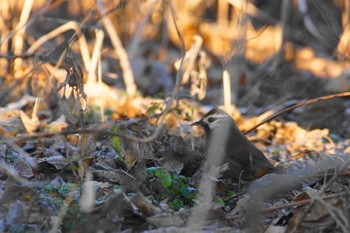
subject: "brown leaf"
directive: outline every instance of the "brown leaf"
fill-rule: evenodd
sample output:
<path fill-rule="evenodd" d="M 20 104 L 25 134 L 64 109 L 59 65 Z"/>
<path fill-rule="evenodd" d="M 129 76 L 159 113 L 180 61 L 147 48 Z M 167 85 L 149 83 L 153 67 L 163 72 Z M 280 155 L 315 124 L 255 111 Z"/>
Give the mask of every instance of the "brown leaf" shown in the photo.
<path fill-rule="evenodd" d="M 17 159 L 15 162 L 14 166 L 15 168 L 19 173 L 22 177 L 28 178 L 32 178 L 34 175 L 32 167 L 28 162 L 22 159 Z"/>
<path fill-rule="evenodd" d="M 79 119 L 78 117 L 74 115 L 71 109 L 71 104 L 69 100 L 64 96 L 62 96 L 61 101 L 60 99 L 59 104 L 62 110 L 65 117 L 67 118 L 68 122 L 74 125 L 78 123 Z"/>
<path fill-rule="evenodd" d="M 52 165 L 58 170 L 60 170 L 65 167 L 69 164 L 66 158 L 63 156 L 59 154 L 57 154 L 52 156 L 43 158 L 40 159 L 39 162 L 46 162 Z"/>
<path fill-rule="evenodd" d="M 142 212 L 144 214 L 147 216 L 151 216 L 162 213 L 161 212 L 161 210 L 157 207 L 156 207 L 140 192 L 138 192 L 132 199 L 133 202 Z"/>
<path fill-rule="evenodd" d="M 20 118 L 26 130 L 29 134 L 31 134 L 39 127 L 40 123 L 39 119 L 36 116 L 31 118 L 32 117 L 27 116 L 23 111 L 20 111 Z"/>

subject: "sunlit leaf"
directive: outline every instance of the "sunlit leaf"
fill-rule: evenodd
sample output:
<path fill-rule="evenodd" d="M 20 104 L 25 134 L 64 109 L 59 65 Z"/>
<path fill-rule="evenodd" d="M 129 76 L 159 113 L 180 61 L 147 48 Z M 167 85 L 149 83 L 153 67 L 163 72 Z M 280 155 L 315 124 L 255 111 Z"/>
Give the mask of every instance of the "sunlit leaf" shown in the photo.
<path fill-rule="evenodd" d="M 124 156 L 125 154 L 124 149 L 122 147 L 122 143 L 123 143 L 121 138 L 117 136 L 113 136 L 112 139 L 112 144 L 113 148 L 117 154 L 120 161 L 125 162 L 123 154 Z M 115 124 L 113 128 L 113 132 L 120 132 L 119 129 L 119 125 L 117 124 Z"/>

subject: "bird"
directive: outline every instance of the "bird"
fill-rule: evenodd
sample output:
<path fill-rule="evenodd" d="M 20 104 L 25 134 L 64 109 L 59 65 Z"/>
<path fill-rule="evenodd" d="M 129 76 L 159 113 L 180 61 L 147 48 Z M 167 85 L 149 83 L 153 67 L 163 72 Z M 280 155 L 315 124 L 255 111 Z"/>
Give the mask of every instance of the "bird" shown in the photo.
<path fill-rule="evenodd" d="M 205 142 L 205 152 L 208 160 L 219 162 L 217 165 L 228 163 L 228 169 L 223 174 L 223 178 L 230 178 L 235 181 L 245 180 L 246 181 L 253 181 L 269 173 L 274 173 L 275 168 L 264 155 L 261 151 L 254 146 L 247 138 L 237 126 L 235 122 L 231 117 L 231 116 L 224 111 L 218 108 L 213 108 L 208 112 L 198 121 L 192 123 L 191 126 L 200 126 L 204 128 Z"/>

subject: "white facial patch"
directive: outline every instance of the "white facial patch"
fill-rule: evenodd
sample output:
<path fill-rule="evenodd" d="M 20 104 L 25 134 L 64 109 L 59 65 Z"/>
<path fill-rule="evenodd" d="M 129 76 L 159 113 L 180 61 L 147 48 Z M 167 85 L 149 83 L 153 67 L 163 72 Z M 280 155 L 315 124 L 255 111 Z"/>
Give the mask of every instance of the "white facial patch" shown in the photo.
<path fill-rule="evenodd" d="M 227 115 L 221 114 L 214 114 L 212 115 L 206 116 L 203 120 L 203 122 L 207 124 L 207 126 L 211 129 L 213 129 L 219 126 L 220 124 L 224 119 L 225 118 L 227 118 Z"/>

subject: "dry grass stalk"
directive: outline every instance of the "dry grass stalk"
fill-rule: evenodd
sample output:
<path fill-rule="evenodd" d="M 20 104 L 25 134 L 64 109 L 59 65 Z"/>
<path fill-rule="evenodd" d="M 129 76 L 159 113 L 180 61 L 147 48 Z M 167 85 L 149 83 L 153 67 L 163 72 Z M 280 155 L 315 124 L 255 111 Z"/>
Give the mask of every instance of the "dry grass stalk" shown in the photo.
<path fill-rule="evenodd" d="M 246 134 L 247 134 L 253 131 L 260 126 L 285 113 L 297 108 L 315 103 L 316 102 L 323 101 L 335 98 L 344 97 L 348 97 L 350 96 L 350 92 L 345 92 L 341 93 L 323 96 L 305 101 L 300 103 L 284 109 L 268 117 L 264 120 L 258 124 L 248 130 L 243 133 Z"/>
<path fill-rule="evenodd" d="M 26 0 L 23 6 L 20 18 L 20 20 L 16 27 L 16 34 L 14 35 L 13 42 L 13 46 L 14 54 L 18 55 L 22 53 L 23 52 L 25 33 L 25 26 L 29 18 L 30 13 L 33 5 L 34 0 Z M 15 76 L 17 78 L 21 76 L 22 76 L 21 68 L 22 64 L 22 60 L 21 58 L 17 58 L 14 62 L 14 66 Z M 20 71 L 20 73 L 17 72 Z"/>
<path fill-rule="evenodd" d="M 226 26 L 228 22 L 229 5 L 227 1 L 225 0 L 218 0 L 217 15 L 218 16 L 217 23 L 220 25 L 224 25 Z"/>
<path fill-rule="evenodd" d="M 80 201 L 80 210 L 85 213 L 90 213 L 93 209 L 95 202 L 96 193 L 94 189 L 93 182 L 93 176 L 91 171 L 88 171 L 86 172 L 85 181 L 82 188 L 82 193 Z"/>
<path fill-rule="evenodd" d="M 246 11 L 245 12 L 245 13 L 256 18 L 259 18 L 268 22 L 273 23 L 277 23 L 277 20 L 273 18 L 267 14 L 262 11 L 261 11 L 251 3 L 244 0 L 225 0 L 228 2 L 237 9 Z M 245 5 L 246 4 L 245 10 L 241 7 Z"/>
<path fill-rule="evenodd" d="M 1 36 L 1 43 L 0 41 L 1 47 L 0 45 L 1 50 L 0 51 L 3 53 L 7 52 L 8 49 L 6 45 L 8 44 L 8 40 L 6 40 L 6 37 L 9 31 L 9 26 L 11 26 L 7 24 L 6 21 L 10 20 L 11 15 L 10 14 L 10 5 L 9 0 L 6 1 L 4 0 L 0 2 L 0 14 L 1 12 L 0 20 Z"/>
<path fill-rule="evenodd" d="M 118 56 L 120 63 L 121 68 L 123 72 L 123 77 L 126 88 L 127 93 L 129 96 L 133 96 L 136 93 L 137 89 L 134 79 L 132 70 L 131 69 L 129 61 L 128 56 L 121 42 L 116 30 L 113 25 L 110 19 L 106 13 L 105 7 L 104 3 L 100 0 L 97 1 L 99 11 L 103 16 L 101 19 L 104 26 L 108 33 L 112 43 L 115 49 L 115 51 Z"/>
<path fill-rule="evenodd" d="M 73 21 L 70 21 L 65 24 L 60 26 L 39 38 L 27 51 L 27 55 L 33 53 L 43 44 L 47 41 L 58 36 L 59 35 L 69 30 L 74 30 L 76 34 L 79 34 L 79 36 L 78 40 L 81 51 L 82 58 L 84 63 L 84 66 L 88 69 L 89 66 L 90 68 L 90 57 L 88 48 L 85 36 L 81 34 L 80 33 L 80 27 L 78 23 Z"/>
<path fill-rule="evenodd" d="M 148 7 L 147 13 L 144 19 L 140 24 L 137 29 L 133 39 L 130 44 L 129 55 L 129 57 L 131 60 L 136 53 L 140 44 L 142 37 L 143 30 L 150 19 L 153 11 L 159 1 L 160 0 L 151 0 L 149 4 L 149 9 Z"/>
<path fill-rule="evenodd" d="M 101 30 L 96 29 L 95 33 L 96 35 L 96 40 L 90 63 L 90 65 L 88 68 L 88 83 L 91 84 L 96 83 L 96 74 L 97 66 L 101 59 L 101 54 L 103 43 L 104 36 L 104 32 Z"/>
<path fill-rule="evenodd" d="M 208 82 L 207 77 L 207 73 L 206 71 L 207 67 L 207 63 L 206 54 L 204 51 L 200 51 L 199 56 L 200 54 L 200 58 L 198 64 L 198 74 L 194 75 L 192 75 L 191 88 L 191 95 L 193 96 L 197 95 L 198 96 L 198 100 L 202 100 L 204 99 L 206 95 L 207 83 Z"/>
<path fill-rule="evenodd" d="M 231 100 L 231 89 L 230 76 L 227 70 L 224 70 L 223 73 L 223 86 L 224 104 L 224 109 L 227 113 L 231 114 L 232 113 Z"/>
<path fill-rule="evenodd" d="M 313 207 L 317 201 L 322 203 L 323 202 L 324 204 L 324 199 L 326 196 L 326 191 L 337 179 L 339 174 L 346 170 L 350 164 L 350 159 L 348 159 L 338 171 L 338 173 L 336 173 L 324 184 L 319 192 L 310 199 L 312 199 L 309 206 L 303 210 L 303 213 L 296 219 L 296 223 L 295 224 L 290 232 L 293 233 L 298 232 L 298 228 L 302 221 L 303 221 L 307 214 Z M 349 223 L 347 219 L 344 224 L 347 226 L 347 228 L 349 227 Z M 340 227 L 343 228 L 343 224 L 341 224 Z M 348 230 L 347 230 L 343 232 L 348 232 Z"/>
<path fill-rule="evenodd" d="M 198 35 L 194 36 L 194 42 L 190 50 L 186 52 L 185 58 L 189 59 L 188 60 L 188 63 L 185 71 L 182 78 L 182 82 L 183 84 L 188 83 L 191 72 L 193 70 L 194 66 L 194 64 L 198 55 L 200 49 L 202 45 L 203 41 L 202 37 Z"/>
<path fill-rule="evenodd" d="M 101 58 L 98 63 L 98 81 L 99 93 L 101 96 L 102 99 L 102 92 L 99 90 L 102 90 L 102 67 Z M 104 108 L 105 110 L 104 102 L 101 101 L 100 103 L 100 107 L 101 121 L 104 122 L 105 122 Z"/>

